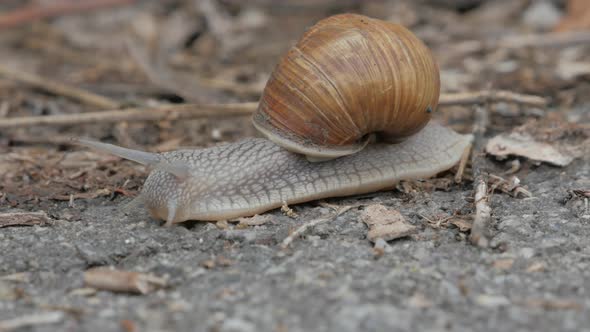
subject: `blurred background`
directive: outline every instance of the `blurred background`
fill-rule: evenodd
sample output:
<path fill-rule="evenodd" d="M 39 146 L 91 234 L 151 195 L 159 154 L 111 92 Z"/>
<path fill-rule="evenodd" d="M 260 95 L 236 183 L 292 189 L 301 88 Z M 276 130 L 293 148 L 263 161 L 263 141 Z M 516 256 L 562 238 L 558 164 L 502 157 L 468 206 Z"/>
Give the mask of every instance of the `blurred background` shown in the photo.
<path fill-rule="evenodd" d="M 58 311 L 49 327 L 35 315 L 30 331 L 202 331 L 308 331 L 319 330 L 358 331 L 534 330 L 579 331 L 590 326 L 590 228 L 590 162 L 590 0 L 178 0 L 2 0 L 0 8 L 0 330 L 17 330 L 24 314 Z M 150 219 L 144 210 L 125 206 L 139 191 L 149 170 L 133 162 L 69 144 L 71 136 L 82 136 L 147 151 L 166 151 L 186 147 L 204 147 L 256 135 L 247 113 L 228 116 L 227 109 L 205 106 L 233 103 L 255 106 L 278 59 L 312 24 L 329 15 L 346 12 L 358 13 L 406 25 L 432 49 L 440 67 L 442 93 L 501 90 L 546 98 L 548 106 L 502 102 L 440 106 L 435 114 L 437 120 L 463 133 L 479 128 L 471 163 L 458 184 L 452 171 L 424 181 L 402 181 L 395 190 L 332 200 L 335 205 L 302 204 L 291 207 L 300 215 L 294 219 L 277 211 L 267 213 L 268 223 L 190 223 L 167 228 Z M 108 265 L 170 277 L 170 287 L 145 296 L 93 291 L 83 284 L 82 273 L 91 267 Z M 381 204 L 397 209 L 421 231 L 414 236 L 373 247 L 366 238 L 368 229 L 359 219 L 359 206 Z M 468 243 L 476 208 L 473 184 L 487 173 L 494 236 L 487 250 Z M 184 103 L 220 111 L 207 117 L 136 119 L 166 107 L 179 107 Z M 307 222 L 327 217 L 335 207 L 354 207 L 348 214 L 312 228 L 287 251 L 279 249 L 280 243 Z M 106 118 L 134 109 L 136 117 L 118 121 Z M 27 219 L 17 224 L 6 217 L 22 211 Z M 496 155 L 483 146 L 499 137 Z M 479 114 L 490 116 L 486 124 L 474 126 Z M 79 121 L 82 115 L 96 114 L 96 121 Z"/>
<path fill-rule="evenodd" d="M 440 65 L 443 93 L 487 89 L 503 89 L 548 97 L 570 121 L 580 121 L 585 113 L 571 107 L 588 101 L 590 62 L 587 43 L 524 46 L 522 37 L 535 34 L 542 43 L 544 34 L 567 33 L 590 28 L 590 2 L 583 0 L 495 0 L 390 0 L 245 1 L 229 0 L 155 1 L 123 0 L 34 0 L 30 1 L 2 1 L 0 8 L 0 117 L 70 114 L 96 110 L 154 106 L 170 103 L 219 103 L 257 101 L 268 77 L 281 56 L 306 29 L 322 18 L 336 13 L 353 12 L 399 23 L 408 27 L 431 47 Z M 195 119 L 178 123 L 169 121 L 39 128 L 1 128 L 0 133 L 0 152 L 12 145 L 41 143 L 49 137 L 56 143 L 65 136 L 83 134 L 104 140 L 114 140 L 129 146 L 148 146 L 157 150 L 173 148 L 178 145 L 204 145 L 255 135 L 245 116 L 226 120 Z M 76 87 L 107 99 L 105 103 L 81 102 L 27 81 L 26 74 Z M 511 126 L 525 120 L 516 105 L 498 104 L 493 115 L 501 115 L 493 124 L 500 127 L 507 118 Z M 458 126 L 473 112 L 463 107 L 451 107 L 439 115 Z M 526 110 L 527 115 L 535 116 L 535 110 Z"/>

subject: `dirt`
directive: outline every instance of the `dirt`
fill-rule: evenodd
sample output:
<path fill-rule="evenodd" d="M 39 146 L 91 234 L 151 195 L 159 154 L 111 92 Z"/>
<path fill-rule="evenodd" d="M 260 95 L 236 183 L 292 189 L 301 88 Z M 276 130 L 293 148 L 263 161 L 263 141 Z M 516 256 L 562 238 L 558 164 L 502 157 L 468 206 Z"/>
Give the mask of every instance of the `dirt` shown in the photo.
<path fill-rule="evenodd" d="M 497 191 L 489 195 L 492 215 L 490 246 L 482 249 L 469 243 L 470 219 L 474 212 L 473 185 L 468 176 L 459 185 L 451 181 L 453 173 L 441 174 L 437 179 L 399 184 L 395 190 L 325 201 L 336 206 L 358 206 L 294 239 L 286 251 L 279 244 L 302 224 L 334 213 L 330 206 L 316 202 L 291 206 L 297 217 L 290 217 L 278 210 L 268 212 L 268 221 L 259 226 L 191 221 L 165 228 L 142 207 L 128 204 L 136 195 L 147 172 L 142 166 L 64 144 L 63 137 L 85 136 L 153 151 L 188 146 L 203 147 L 255 135 L 246 117 L 117 125 L 91 124 L 79 126 L 12 128 L 0 132 L 0 213 L 45 211 L 50 219 L 44 225 L 0 227 L 0 328 L 7 320 L 38 313 L 63 312 L 53 323 L 38 323 L 18 331 L 542 331 L 590 331 L 590 214 L 588 207 L 590 184 L 590 157 L 586 153 L 563 168 L 512 156 L 500 161 L 482 154 L 477 157 L 482 171 L 509 178 L 510 162 L 519 158 L 521 166 L 514 174 L 533 197 L 514 197 L 514 193 Z M 250 7 L 222 0 L 224 12 L 234 18 L 254 7 L 267 19 L 266 24 L 240 26 L 236 38 L 220 41 L 204 18 L 209 12 L 182 1 L 167 5 L 151 2 L 31 23 L 9 29 L 0 47 L 7 64 L 139 106 L 189 99 L 150 81 L 124 50 L 124 44 L 115 32 L 127 31 L 128 19 L 148 14 L 171 20 L 174 15 L 193 17 L 168 33 L 192 36 L 174 50 L 171 63 L 195 75 L 232 82 L 231 90 L 205 86 L 216 92 L 215 102 L 255 101 L 259 96 L 243 89 L 255 89 L 266 78 L 280 53 L 312 22 L 331 13 L 349 11 L 405 22 L 433 48 L 442 70 L 444 92 L 498 88 L 550 97 L 550 106 L 541 109 L 504 103 L 487 105 L 491 117 L 486 139 L 524 124 L 531 117 L 586 125 L 590 123 L 587 73 L 567 78 L 559 76 L 559 61 L 590 62 L 587 44 L 561 48 L 481 49 L 467 55 L 453 46 L 464 40 L 494 40 L 503 34 L 548 33 L 548 27 L 526 26 L 522 18 L 535 2 L 523 1 L 516 10 L 492 1 L 454 1 L 394 2 L 308 2 L 279 6 L 260 1 Z M 10 107 L 6 117 L 61 114 L 95 111 L 94 107 L 6 79 L 0 79 L 0 99 Z M 83 282 L 83 272 L 97 265 L 148 273 L 167 279 L 167 287 L 144 295 L 87 290 Z M 361 218 L 365 205 L 380 204 L 400 212 L 418 231 L 409 236 L 392 240 L 377 251 L 367 237 L 368 228 Z M 466 133 L 473 125 L 472 106 L 441 108 L 436 119 Z M 6 11 L 17 8 L 20 2 L 8 2 L 0 7 Z M 563 3 L 555 1 L 555 11 L 564 14 Z M 252 34 L 267 37 L 262 44 L 251 38 Z M 199 60 L 189 70 L 185 59 Z"/>

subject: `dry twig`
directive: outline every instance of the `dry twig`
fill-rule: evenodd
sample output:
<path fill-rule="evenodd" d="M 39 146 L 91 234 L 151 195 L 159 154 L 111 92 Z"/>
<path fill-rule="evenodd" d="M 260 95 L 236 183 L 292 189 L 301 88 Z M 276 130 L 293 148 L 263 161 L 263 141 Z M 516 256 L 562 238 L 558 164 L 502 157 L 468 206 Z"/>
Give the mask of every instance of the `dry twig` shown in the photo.
<path fill-rule="evenodd" d="M 294 240 L 296 238 L 302 234 L 310 228 L 312 228 L 320 224 L 331 221 L 335 219 L 352 208 L 357 207 L 356 205 L 346 206 L 336 207 L 334 213 L 327 217 L 325 217 L 314 219 L 302 225 L 294 231 L 287 237 L 282 241 L 280 246 L 283 250 L 288 248 L 289 246 Z"/>
<path fill-rule="evenodd" d="M 48 223 L 50 219 L 45 212 L 41 211 L 39 212 L 22 212 L 4 213 L 0 214 L 0 228 L 14 226 L 23 226 L 44 225 Z"/>
<path fill-rule="evenodd" d="M 441 94 L 439 101 L 440 106 L 460 105 L 481 104 L 496 102 L 507 102 L 537 107 L 543 107 L 547 105 L 547 99 L 533 95 L 520 94 L 509 91 L 497 90 L 481 90 L 483 91 L 457 93 Z"/>
<path fill-rule="evenodd" d="M 488 203 L 487 186 L 486 181 L 480 178 L 476 181 L 475 192 L 475 202 L 476 210 L 470 236 L 470 241 L 475 245 L 482 247 L 488 247 L 488 240 L 486 234 L 491 218 L 491 209 Z"/>
<path fill-rule="evenodd" d="M 485 41 L 475 40 L 470 40 L 456 43 L 453 48 L 462 54 L 466 54 L 488 50 L 507 49 L 520 49 L 528 47 L 543 48 L 549 48 L 564 47 L 580 45 L 584 45 L 590 43 L 590 31 L 568 31 L 570 32 L 552 33 L 529 34 L 510 36 L 497 40 L 489 40 Z"/>
<path fill-rule="evenodd" d="M 105 109 L 112 109 L 119 108 L 121 105 L 116 101 L 100 95 L 68 85 L 41 77 L 35 74 L 13 70 L 0 65 L 0 75 L 12 80 L 28 84 L 52 93 L 74 99 L 84 103 L 90 105 Z"/>
<path fill-rule="evenodd" d="M 25 127 L 39 125 L 51 125 L 55 126 L 94 123 L 103 123 L 127 121 L 156 121 L 195 118 L 212 117 L 218 117 L 244 115 L 249 115 L 257 108 L 257 103 L 238 103 L 236 104 L 215 104 L 205 105 L 194 104 L 172 105 L 153 108 L 142 108 L 96 112 L 89 112 L 77 114 L 69 114 L 46 116 L 21 117 L 0 119 L 0 128 L 8 128 Z"/>
<path fill-rule="evenodd" d="M 89 0 L 79 1 L 65 0 L 57 1 L 53 1 L 43 2 L 43 4 L 25 6 L 0 16 L 0 29 L 10 28 L 35 21 L 40 19 L 93 10 L 101 8 L 130 4 L 136 0 Z"/>
<path fill-rule="evenodd" d="M 488 111 L 483 107 L 476 107 L 475 114 L 476 118 L 473 131 L 474 139 L 474 147 L 472 157 L 472 165 L 474 178 L 475 204 L 476 209 L 470 237 L 471 243 L 480 247 L 487 247 L 489 243 L 487 236 L 487 232 L 491 218 L 491 209 L 488 204 L 487 187 L 487 176 L 482 171 L 482 162 L 479 157 L 483 155 L 484 137 L 488 123 Z"/>
<path fill-rule="evenodd" d="M 37 325 L 52 324 L 58 323 L 64 320 L 64 313 L 60 312 L 48 312 L 46 313 L 42 313 L 32 314 L 26 315 L 11 319 L 0 321 L 0 332 L 4 332 L 16 330 Z"/>
<path fill-rule="evenodd" d="M 455 183 L 460 183 L 462 182 L 464 173 L 465 173 L 465 169 L 468 163 L 470 154 L 472 149 L 472 148 L 471 144 L 469 146 L 465 148 L 461 157 L 458 167 L 457 171 L 454 178 Z"/>
<path fill-rule="evenodd" d="M 102 123 L 128 121 L 155 121 L 181 119 L 249 115 L 257 109 L 258 104 L 254 102 L 222 104 L 192 104 L 172 105 L 153 108 L 141 108 L 72 114 L 10 118 L 0 119 L 0 128 L 10 128 L 40 125 L 51 125 L 55 126 L 94 123 Z M 450 94 L 442 94 L 440 98 L 440 106 L 475 104 L 498 101 L 513 102 L 537 106 L 544 105 L 545 99 L 536 96 L 515 94 L 503 91 L 482 91 L 478 92 Z"/>
<path fill-rule="evenodd" d="M 533 197 L 532 193 L 526 189 L 520 186 L 520 180 L 515 176 L 511 176 L 508 180 L 501 177 L 493 174 L 489 174 L 489 181 L 491 185 L 489 192 L 491 193 L 497 190 L 513 195 L 513 197 L 518 197 L 519 194 L 526 198 L 530 198 Z"/>

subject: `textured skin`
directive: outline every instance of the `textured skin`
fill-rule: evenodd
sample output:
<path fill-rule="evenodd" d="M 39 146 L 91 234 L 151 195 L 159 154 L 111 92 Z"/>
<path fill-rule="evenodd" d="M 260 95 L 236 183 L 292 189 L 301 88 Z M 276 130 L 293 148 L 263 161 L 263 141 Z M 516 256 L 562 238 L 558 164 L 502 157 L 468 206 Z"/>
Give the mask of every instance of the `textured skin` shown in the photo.
<path fill-rule="evenodd" d="M 451 167 L 459 161 L 464 150 L 471 142 L 471 135 L 460 135 L 447 128 L 431 123 L 420 132 L 400 144 L 374 144 L 355 154 L 320 163 L 310 163 L 301 155 L 293 154 L 265 139 L 248 139 L 235 143 L 199 150 L 182 150 L 164 153 L 159 156 L 169 162 L 181 162 L 190 165 L 190 178 L 180 179 L 169 173 L 159 170 L 153 171 L 146 180 L 142 194 L 143 198 L 153 215 L 170 223 L 192 220 L 219 220 L 251 215 L 279 207 L 285 202 L 291 204 L 323 198 L 365 193 L 392 187 L 398 180 L 428 177 Z"/>

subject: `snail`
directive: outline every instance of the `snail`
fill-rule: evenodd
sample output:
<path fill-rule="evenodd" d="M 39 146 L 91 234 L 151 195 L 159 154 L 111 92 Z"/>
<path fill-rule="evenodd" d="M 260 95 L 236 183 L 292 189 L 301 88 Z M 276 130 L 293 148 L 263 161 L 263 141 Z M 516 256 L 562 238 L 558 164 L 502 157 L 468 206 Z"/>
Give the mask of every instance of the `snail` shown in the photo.
<path fill-rule="evenodd" d="M 248 138 L 238 142 L 197 150 L 180 150 L 162 153 L 149 153 L 84 139 L 76 140 L 80 144 L 105 151 L 153 167 L 139 195 L 154 218 L 165 220 L 167 225 L 188 220 L 222 220 L 257 214 L 288 204 L 295 204 L 323 198 L 353 195 L 392 188 L 400 180 L 429 177 L 455 166 L 472 140 L 471 135 L 462 135 L 429 120 L 439 98 L 439 75 L 437 66 L 428 48 L 408 30 L 399 25 L 354 14 L 340 14 L 321 20 L 307 31 L 295 46 L 285 54 L 274 70 L 262 94 L 258 108 L 252 118 L 254 126 L 267 138 Z"/>

